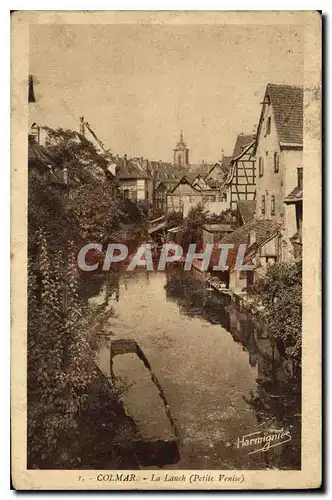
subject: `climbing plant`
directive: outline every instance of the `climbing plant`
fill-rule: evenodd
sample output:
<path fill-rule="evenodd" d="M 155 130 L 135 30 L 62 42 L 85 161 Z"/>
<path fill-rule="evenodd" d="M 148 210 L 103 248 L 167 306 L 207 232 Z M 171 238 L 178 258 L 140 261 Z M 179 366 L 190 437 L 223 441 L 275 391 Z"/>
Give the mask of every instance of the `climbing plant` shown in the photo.
<path fill-rule="evenodd" d="M 82 314 L 82 308 L 77 293 L 77 284 L 76 269 L 73 249 L 69 246 L 67 255 L 53 252 L 48 244 L 46 233 L 42 230 L 38 231 L 39 254 L 38 267 L 30 260 L 29 264 L 28 295 L 28 428 L 30 459 L 37 464 L 53 461 L 57 457 L 60 462 L 64 448 L 63 443 L 73 442 L 77 428 L 77 417 L 88 393 L 92 381 L 96 374 L 93 352 L 89 344 L 88 332 Z"/>

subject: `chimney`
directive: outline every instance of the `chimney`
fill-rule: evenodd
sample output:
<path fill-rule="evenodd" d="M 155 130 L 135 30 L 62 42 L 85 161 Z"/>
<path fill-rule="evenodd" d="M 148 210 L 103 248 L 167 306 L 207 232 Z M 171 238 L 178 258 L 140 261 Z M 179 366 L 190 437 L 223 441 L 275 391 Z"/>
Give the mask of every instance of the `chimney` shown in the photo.
<path fill-rule="evenodd" d="M 124 168 L 128 167 L 127 166 L 127 155 L 126 153 L 123 157 Z"/>
<path fill-rule="evenodd" d="M 80 117 L 80 134 L 83 136 L 85 136 L 85 131 L 84 120 L 84 116 Z"/>
<path fill-rule="evenodd" d="M 222 165 L 224 157 L 224 151 L 222 148 L 220 158 L 220 165 Z"/>

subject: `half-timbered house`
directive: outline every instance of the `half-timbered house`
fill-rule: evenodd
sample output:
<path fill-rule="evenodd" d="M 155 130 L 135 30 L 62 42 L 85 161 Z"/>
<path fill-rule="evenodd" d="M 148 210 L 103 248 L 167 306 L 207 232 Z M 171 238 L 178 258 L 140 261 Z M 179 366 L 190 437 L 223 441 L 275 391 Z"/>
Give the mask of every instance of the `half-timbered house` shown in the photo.
<path fill-rule="evenodd" d="M 255 200 L 256 196 L 256 187 L 255 160 L 253 154 L 253 150 L 255 142 L 255 135 L 249 135 L 239 134 L 236 141 L 232 158 L 230 164 L 230 169 L 226 184 L 229 187 L 230 203 L 231 208 L 236 210 L 238 201 L 243 200 Z"/>

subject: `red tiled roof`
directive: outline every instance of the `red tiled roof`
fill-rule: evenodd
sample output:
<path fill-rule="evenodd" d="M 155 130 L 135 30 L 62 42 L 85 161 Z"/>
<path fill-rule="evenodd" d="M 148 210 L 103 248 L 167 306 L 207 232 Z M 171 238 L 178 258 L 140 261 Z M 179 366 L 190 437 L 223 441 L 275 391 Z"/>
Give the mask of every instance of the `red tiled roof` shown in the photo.
<path fill-rule="evenodd" d="M 285 143 L 302 145 L 303 141 L 303 87 L 286 85 L 267 84 L 266 97 L 269 97 L 273 108 L 276 125 L 279 141 Z"/>

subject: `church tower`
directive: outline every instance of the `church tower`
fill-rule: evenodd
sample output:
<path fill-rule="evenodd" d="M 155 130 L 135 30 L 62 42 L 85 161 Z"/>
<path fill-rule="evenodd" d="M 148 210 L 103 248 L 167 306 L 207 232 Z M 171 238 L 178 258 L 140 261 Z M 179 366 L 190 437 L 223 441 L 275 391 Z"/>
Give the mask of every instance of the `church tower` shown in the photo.
<path fill-rule="evenodd" d="M 189 165 L 189 150 L 184 142 L 182 130 L 181 129 L 180 139 L 173 151 L 174 151 L 173 162 L 174 166 L 177 166 L 182 168 L 190 166 Z"/>

